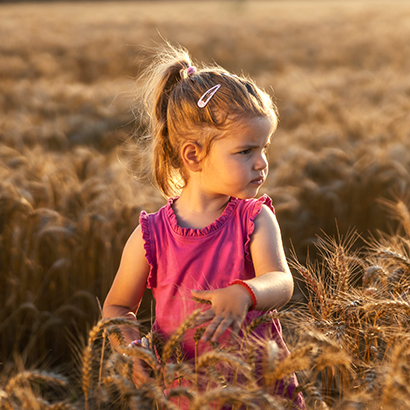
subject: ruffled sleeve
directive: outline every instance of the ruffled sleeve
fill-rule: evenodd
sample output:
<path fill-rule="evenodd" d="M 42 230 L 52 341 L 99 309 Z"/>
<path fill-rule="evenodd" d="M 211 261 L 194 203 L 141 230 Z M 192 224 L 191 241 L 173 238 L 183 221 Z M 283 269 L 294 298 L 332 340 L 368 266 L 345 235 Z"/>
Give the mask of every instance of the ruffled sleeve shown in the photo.
<path fill-rule="evenodd" d="M 272 212 L 275 213 L 274 207 L 273 207 L 271 198 L 266 194 L 258 199 L 253 200 L 249 202 L 250 212 L 246 215 L 249 219 L 247 224 L 246 241 L 244 247 L 245 255 L 248 260 L 251 261 L 250 246 L 251 235 L 253 234 L 255 226 L 254 222 L 257 216 L 260 214 L 263 204 L 267 205 Z"/>
<path fill-rule="evenodd" d="M 151 241 L 149 230 L 149 221 L 148 219 L 149 215 L 143 210 L 140 215 L 140 224 L 142 233 L 142 237 L 144 244 L 145 256 L 150 267 L 150 271 L 149 275 L 147 279 L 147 288 L 151 289 L 155 285 L 154 281 L 155 281 L 152 275 L 152 271 L 154 264 L 155 259 L 155 255 L 153 255 L 153 247 Z"/>

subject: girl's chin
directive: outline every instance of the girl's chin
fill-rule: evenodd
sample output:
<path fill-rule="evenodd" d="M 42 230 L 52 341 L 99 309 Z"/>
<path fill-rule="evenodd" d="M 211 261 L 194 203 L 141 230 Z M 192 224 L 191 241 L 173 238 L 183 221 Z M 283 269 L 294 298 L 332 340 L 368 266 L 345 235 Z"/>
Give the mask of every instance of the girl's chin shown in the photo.
<path fill-rule="evenodd" d="M 242 193 L 241 193 L 235 196 L 236 195 L 233 195 L 239 199 L 249 199 L 256 198 L 254 197 L 258 194 L 258 190 L 255 191 L 257 192 L 250 193 L 252 192 Z"/>

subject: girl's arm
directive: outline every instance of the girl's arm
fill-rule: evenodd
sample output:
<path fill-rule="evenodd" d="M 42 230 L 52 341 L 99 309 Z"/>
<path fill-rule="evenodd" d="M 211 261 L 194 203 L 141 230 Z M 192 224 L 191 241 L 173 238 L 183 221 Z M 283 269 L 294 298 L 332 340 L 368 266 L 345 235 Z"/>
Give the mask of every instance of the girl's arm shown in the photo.
<path fill-rule="evenodd" d="M 268 310 L 281 307 L 288 303 L 293 294 L 293 278 L 287 263 L 283 247 L 280 229 L 275 215 L 266 205 L 262 205 L 261 212 L 255 220 L 255 227 L 254 232 L 251 237 L 250 250 L 255 271 L 255 278 L 246 281 L 251 287 L 256 295 L 257 303 L 256 308 L 259 310 Z"/>
<path fill-rule="evenodd" d="M 146 287 L 146 282 L 150 271 L 150 267 L 145 257 L 141 228 L 139 225 L 131 235 L 124 248 L 119 268 L 112 285 L 103 305 L 103 314 L 104 318 L 121 317 L 136 321 L 136 314 Z M 121 331 L 127 345 L 133 341 L 140 338 L 138 330 L 127 326 L 122 326 Z M 138 385 L 145 381 L 147 377 L 146 373 L 140 368 L 138 360 L 134 360 L 134 365 L 133 380 Z M 115 349 L 118 344 L 114 337 L 110 339 Z"/>
<path fill-rule="evenodd" d="M 275 216 L 266 205 L 262 205 L 261 211 L 255 220 L 255 228 L 251 237 L 250 250 L 255 271 L 255 278 L 244 281 L 253 289 L 257 300 L 256 310 L 268 310 L 281 307 L 289 301 L 293 292 L 293 279 L 284 253 L 280 230 Z M 253 303 L 250 294 L 243 286 L 238 284 L 214 291 L 194 292 L 194 296 L 212 301 L 212 307 L 203 314 L 199 322 L 204 323 L 211 320 L 202 338 L 204 342 L 211 338 L 215 341 L 230 327 L 232 327 L 232 333 L 237 334 L 249 308 Z"/>

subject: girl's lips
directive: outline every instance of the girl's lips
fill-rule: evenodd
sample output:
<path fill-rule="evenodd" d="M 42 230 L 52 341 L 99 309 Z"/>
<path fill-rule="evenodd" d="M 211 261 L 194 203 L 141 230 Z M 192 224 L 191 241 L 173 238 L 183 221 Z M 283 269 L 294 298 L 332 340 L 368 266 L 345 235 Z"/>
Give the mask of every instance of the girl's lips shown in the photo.
<path fill-rule="evenodd" d="M 264 181 L 264 178 L 262 177 L 258 177 L 260 178 L 257 178 L 251 181 L 252 184 L 258 185 L 262 185 Z"/>

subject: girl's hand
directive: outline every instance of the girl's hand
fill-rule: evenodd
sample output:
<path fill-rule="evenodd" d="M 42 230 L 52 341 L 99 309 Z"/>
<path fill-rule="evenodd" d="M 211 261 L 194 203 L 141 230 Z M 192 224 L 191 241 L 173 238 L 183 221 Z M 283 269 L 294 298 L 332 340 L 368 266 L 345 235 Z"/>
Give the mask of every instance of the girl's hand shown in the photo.
<path fill-rule="evenodd" d="M 136 387 L 137 388 L 141 387 L 143 384 L 153 379 L 148 375 L 148 374 L 141 361 L 138 357 L 132 357 L 133 364 L 132 379 L 133 382 Z"/>
<path fill-rule="evenodd" d="M 205 342 L 209 340 L 217 342 L 220 336 L 230 327 L 232 328 L 232 335 L 238 335 L 241 326 L 245 318 L 249 308 L 252 304 L 252 299 L 247 290 L 239 285 L 233 285 L 228 287 L 209 291 L 191 291 L 196 298 L 206 300 L 211 302 L 211 308 L 201 314 L 196 323 L 198 326 L 206 322 L 211 321 L 200 340 Z"/>

